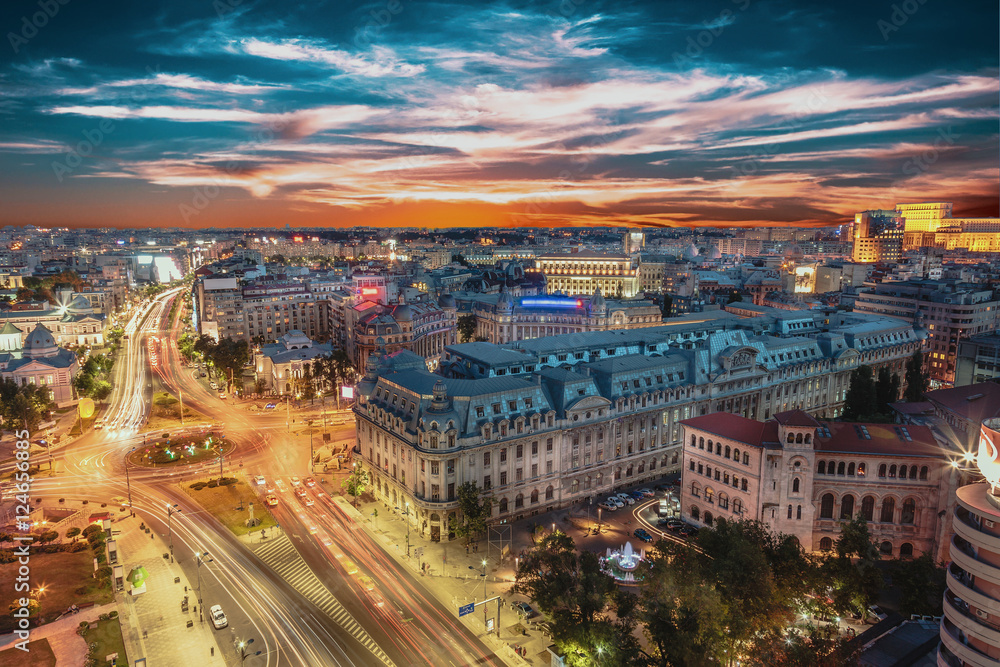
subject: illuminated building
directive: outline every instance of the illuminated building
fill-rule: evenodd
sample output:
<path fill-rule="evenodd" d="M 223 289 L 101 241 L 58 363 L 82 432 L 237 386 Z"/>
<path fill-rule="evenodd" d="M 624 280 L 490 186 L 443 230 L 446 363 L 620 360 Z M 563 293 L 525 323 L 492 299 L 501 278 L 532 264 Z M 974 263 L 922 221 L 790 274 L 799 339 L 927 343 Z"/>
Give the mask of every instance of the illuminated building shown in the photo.
<path fill-rule="evenodd" d="M 956 478 L 930 428 L 920 425 L 873 424 L 819 421 L 800 409 L 778 413 L 765 422 L 720 412 L 684 420 L 682 475 L 680 500 L 683 519 L 710 527 L 717 519 L 762 521 L 772 531 L 794 536 L 807 551 L 831 551 L 840 533 L 840 524 L 859 514 L 868 521 L 869 530 L 883 557 L 914 557 L 928 552 L 936 561 L 940 559 L 939 515 L 944 514 Z"/>
<path fill-rule="evenodd" d="M 741 319 L 725 312 L 691 316 L 659 327 L 562 335 L 497 345 L 479 341 L 447 346 L 438 375 L 409 363 L 408 350 L 391 354 L 381 347 L 366 360 L 364 380 L 357 387 L 356 415 L 359 453 L 371 473 L 376 498 L 399 507 L 407 501 L 414 510 L 413 529 L 425 537 L 447 540 L 449 519 L 458 515 L 457 489 L 467 481 L 493 493 L 493 520 L 515 519 L 561 507 L 679 470 L 683 420 L 721 411 L 767 420 L 773 413 L 802 408 L 833 417 L 841 411 L 851 371 L 862 363 L 902 372 L 906 359 L 921 343 L 913 328 L 901 322 L 849 313 L 806 312 L 794 324 L 810 322 L 809 328 L 765 317 Z"/>
<path fill-rule="evenodd" d="M 662 311 L 654 302 L 643 299 L 621 300 L 606 300 L 598 289 L 593 296 L 568 297 L 554 295 L 513 298 L 506 291 L 496 294 L 455 295 L 459 302 L 469 302 L 476 319 L 476 335 L 494 344 L 571 333 L 656 326 L 662 324 Z"/>
<path fill-rule="evenodd" d="M 948 281 L 913 280 L 868 284 L 857 296 L 854 306 L 855 312 L 875 313 L 904 319 L 910 322 L 922 322 L 928 333 L 928 368 L 931 378 L 947 383 L 954 382 L 959 341 L 972 335 L 995 330 L 1000 322 L 1000 304 L 992 290 L 979 285 Z"/>
<path fill-rule="evenodd" d="M 895 211 L 905 219 L 904 231 L 908 233 L 913 232 L 934 232 L 941 226 L 944 219 L 951 218 L 953 206 L 951 203 L 930 203 L 897 204 Z"/>
<path fill-rule="evenodd" d="M 954 532 L 950 546 L 950 562 L 947 568 L 946 589 L 943 602 L 944 614 L 941 623 L 937 664 L 942 667 L 983 667 L 1000 663 L 1000 540 L 1000 500 L 995 493 L 1000 476 L 1000 463 L 998 453 L 1000 446 L 1000 419 L 989 419 L 981 423 L 978 454 L 974 461 L 987 482 L 966 485 L 957 490 L 952 525 Z"/>
<path fill-rule="evenodd" d="M 849 228 L 852 261 L 862 263 L 889 262 L 898 262 L 902 255 L 904 230 L 902 214 L 891 210 L 871 210 L 856 214 L 854 223 Z"/>
<path fill-rule="evenodd" d="M 991 253 L 1000 252 L 1000 218 L 952 218 L 952 203 L 920 203 L 918 204 L 897 204 L 896 211 L 905 218 L 903 247 L 907 250 L 925 247 L 934 247 L 948 250 L 965 249 L 971 252 L 980 252 Z"/>
<path fill-rule="evenodd" d="M 548 293 L 560 292 L 570 295 L 591 295 L 598 287 L 604 295 L 614 298 L 625 298 L 634 296 L 639 292 L 640 282 L 637 256 L 602 254 L 584 250 L 572 253 L 540 255 L 536 261 L 536 268 L 545 275 Z"/>
<path fill-rule="evenodd" d="M 631 230 L 623 233 L 623 242 L 622 240 L 623 252 L 626 255 L 631 255 L 642 251 L 645 245 L 645 237 L 642 231 Z"/>
<path fill-rule="evenodd" d="M 440 303 L 426 302 L 388 306 L 376 306 L 367 308 L 354 325 L 352 343 L 347 349 L 357 369 L 365 368 L 368 356 L 380 349 L 390 354 L 399 350 L 408 350 L 425 359 L 428 368 L 433 369 L 437 367 L 446 346 L 456 342 L 456 310 L 454 300 L 450 295 L 442 295 Z"/>
<path fill-rule="evenodd" d="M 255 357 L 254 362 L 257 380 L 263 380 L 267 391 L 281 395 L 302 393 L 304 389 L 303 379 L 305 375 L 305 367 L 311 364 L 319 357 L 325 357 L 332 353 L 332 345 L 315 343 L 301 331 L 293 330 L 278 338 L 277 343 L 263 345 Z M 324 381 L 320 374 L 313 372 L 313 377 L 320 381 Z"/>
<path fill-rule="evenodd" d="M 41 323 L 37 324 L 24 341 L 22 346 L 19 337 L 14 345 L 9 321 L 1 332 L 11 338 L 5 348 L 12 348 L 0 353 L 0 378 L 13 381 L 18 385 L 32 384 L 47 388 L 53 401 L 61 408 L 77 401 L 73 389 L 73 379 L 79 368 L 76 353 L 58 346 L 52 332 Z"/>

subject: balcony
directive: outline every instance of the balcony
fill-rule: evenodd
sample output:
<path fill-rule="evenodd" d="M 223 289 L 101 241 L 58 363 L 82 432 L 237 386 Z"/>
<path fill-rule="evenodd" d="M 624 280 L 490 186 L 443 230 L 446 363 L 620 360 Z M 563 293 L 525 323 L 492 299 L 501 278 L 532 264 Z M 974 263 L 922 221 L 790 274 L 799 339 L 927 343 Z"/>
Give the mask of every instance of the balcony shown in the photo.
<path fill-rule="evenodd" d="M 947 590 L 944 595 L 943 607 L 945 616 L 953 623 L 964 631 L 967 636 L 972 637 L 992 646 L 1000 646 L 1000 625 L 989 623 L 972 613 L 967 602 L 958 598 Z"/>
<path fill-rule="evenodd" d="M 959 637 L 959 630 L 946 618 L 941 624 L 940 635 L 943 644 L 951 654 L 963 661 L 967 665 L 975 667 L 1000 667 L 1000 661 L 994 659 L 972 647 L 965 644 Z"/>
<path fill-rule="evenodd" d="M 1000 616 L 1000 602 L 974 589 L 974 578 L 967 572 L 960 572 L 960 566 L 953 562 L 947 567 L 948 588 L 962 599 L 995 615 Z"/>
<path fill-rule="evenodd" d="M 962 537 L 967 541 L 996 553 L 1000 553 L 1000 537 L 995 536 L 981 531 L 979 527 L 972 522 L 967 515 L 960 514 L 959 510 L 960 506 L 956 508 L 953 523 L 956 534 Z"/>

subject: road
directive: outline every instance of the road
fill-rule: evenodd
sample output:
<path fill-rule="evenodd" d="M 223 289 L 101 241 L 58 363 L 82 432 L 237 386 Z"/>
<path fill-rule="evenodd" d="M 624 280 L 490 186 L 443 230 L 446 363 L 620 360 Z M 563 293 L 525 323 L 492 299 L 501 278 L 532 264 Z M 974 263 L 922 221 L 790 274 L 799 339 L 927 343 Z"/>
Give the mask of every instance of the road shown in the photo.
<path fill-rule="evenodd" d="M 116 497 L 130 498 L 134 510 L 160 534 L 167 535 L 167 506 L 176 504 L 182 511 L 169 520 L 175 557 L 192 582 L 198 579 L 196 552 L 210 552 L 211 560 L 200 567 L 203 605 L 221 604 L 226 611 L 233 639 L 254 637 L 263 654 L 256 665 L 355 665 L 384 664 L 501 665 L 502 661 L 426 590 L 419 579 L 396 561 L 329 498 L 308 490 L 316 505 L 308 508 L 293 495 L 288 480 L 308 469 L 308 440 L 295 433 L 307 411 L 287 408 L 253 414 L 222 399 L 181 358 L 177 345 L 180 311 L 169 321 L 172 300 L 181 292 L 176 290 L 161 294 L 134 314 L 126 325 L 126 335 L 115 368 L 115 388 L 104 416 L 105 430 L 93 430 L 54 453 L 64 474 L 35 481 L 36 495 L 109 501 Z M 167 470 L 130 466 L 125 483 L 125 455 L 142 444 L 152 390 L 158 382 L 182 398 L 185 406 L 207 417 L 183 428 L 215 423 L 224 425 L 226 437 L 238 445 L 225 463 L 227 474 L 266 471 L 271 478 L 287 480 L 275 515 L 283 528 L 285 542 L 255 553 L 179 489 L 178 481 L 215 474 L 218 463 Z M 353 440 L 352 423 L 331 428 L 334 441 Z M 359 564 L 358 574 L 349 574 L 337 563 L 337 552 Z M 226 655 L 233 665 L 239 659 Z"/>

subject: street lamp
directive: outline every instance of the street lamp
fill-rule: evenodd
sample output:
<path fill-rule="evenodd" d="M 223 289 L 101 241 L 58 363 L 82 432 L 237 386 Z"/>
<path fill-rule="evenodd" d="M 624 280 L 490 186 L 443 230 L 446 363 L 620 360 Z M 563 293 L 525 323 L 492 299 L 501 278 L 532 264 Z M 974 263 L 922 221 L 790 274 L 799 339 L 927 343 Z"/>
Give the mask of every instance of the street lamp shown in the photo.
<path fill-rule="evenodd" d="M 255 641 L 252 637 L 251 639 L 244 641 L 239 641 L 237 645 L 241 660 L 241 664 L 243 664 L 247 658 L 253 656 L 262 654 L 260 650 L 250 654 L 248 647 Z"/>
<path fill-rule="evenodd" d="M 136 451 L 136 447 L 133 448 L 127 452 L 124 458 L 124 461 L 126 477 L 128 493 L 128 499 L 130 511 L 132 507 L 132 502 L 130 486 L 130 482 L 128 468 L 128 457 L 132 452 Z"/>
<path fill-rule="evenodd" d="M 486 598 L 486 573 L 487 559 L 482 560 L 484 586 L 483 592 L 484 602 Z"/>
<path fill-rule="evenodd" d="M 195 554 L 197 561 L 197 574 L 198 596 L 199 613 L 200 621 L 203 622 L 203 605 L 201 591 L 200 569 L 203 562 L 213 562 L 213 559 L 209 558 L 205 559 L 210 555 L 207 551 L 205 552 L 196 552 Z"/>
<path fill-rule="evenodd" d="M 173 554 L 172 539 L 172 532 L 171 519 L 173 513 L 179 513 L 183 510 L 177 506 L 177 503 L 172 505 L 167 505 L 168 521 L 168 530 L 169 548 L 171 555 L 171 559 Z"/>
<path fill-rule="evenodd" d="M 408 500 L 405 504 L 405 509 L 404 513 L 406 517 L 407 533 L 406 540 L 407 550 L 406 554 L 408 559 L 410 555 L 410 540 L 409 535 L 410 531 L 409 512 L 409 504 Z"/>

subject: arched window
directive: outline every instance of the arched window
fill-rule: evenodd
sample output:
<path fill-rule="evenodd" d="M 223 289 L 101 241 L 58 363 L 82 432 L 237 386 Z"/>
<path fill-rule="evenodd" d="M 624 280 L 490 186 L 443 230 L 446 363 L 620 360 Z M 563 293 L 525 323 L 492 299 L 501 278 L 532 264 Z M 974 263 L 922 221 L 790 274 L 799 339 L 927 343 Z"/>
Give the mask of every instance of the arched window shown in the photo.
<path fill-rule="evenodd" d="M 704 439 L 705 438 L 701 437 L 699 439 L 699 449 L 704 449 L 705 443 Z"/>
<path fill-rule="evenodd" d="M 724 492 L 720 492 L 718 496 L 718 504 L 717 502 L 719 508 L 725 510 L 729 508 L 729 498 Z"/>
<path fill-rule="evenodd" d="M 821 500 L 820 519 L 829 519 L 833 518 L 834 498 L 833 494 L 827 493 L 822 496 Z"/>
<path fill-rule="evenodd" d="M 900 547 L 899 554 L 900 558 L 907 558 L 912 557 L 913 553 L 913 544 L 906 542 L 908 543 L 903 543 Z"/>
<path fill-rule="evenodd" d="M 722 447 L 721 443 L 716 443 L 716 454 L 721 456 L 722 452 Z"/>
<path fill-rule="evenodd" d="M 797 505 L 796 510 L 796 518 L 797 520 L 801 520 L 802 516 L 802 507 L 801 505 Z"/>
<path fill-rule="evenodd" d="M 889 470 L 888 477 L 891 478 L 895 478 L 897 473 L 897 468 L 896 464 L 893 464 L 889 466 Z"/>
<path fill-rule="evenodd" d="M 693 520 L 698 521 L 700 518 L 700 509 L 696 506 L 691 506 L 690 511 L 690 515 Z"/>
<path fill-rule="evenodd" d="M 792 518 L 792 514 L 793 510 L 791 503 L 787 507 L 787 518 L 790 519 Z"/>
<path fill-rule="evenodd" d="M 866 464 L 862 462 L 858 464 L 857 469 L 857 476 L 862 477 L 866 476 Z"/>
<path fill-rule="evenodd" d="M 733 459 L 735 462 L 739 463 L 740 461 L 740 451 L 738 448 L 734 448 Z"/>
<path fill-rule="evenodd" d="M 531 492 L 530 497 L 530 501 L 533 505 L 534 504 L 538 503 L 539 497 L 539 493 L 537 489 L 536 489 Z"/>
<path fill-rule="evenodd" d="M 692 482 L 691 487 L 691 495 L 694 497 L 700 497 L 700 485 L 696 482 Z"/>
<path fill-rule="evenodd" d="M 750 465 L 750 460 L 749 453 L 745 452 L 743 454 L 743 459 L 742 461 L 743 465 Z"/>
<path fill-rule="evenodd" d="M 887 541 L 883 541 L 880 546 L 880 552 L 884 555 L 891 555 L 893 550 L 891 542 Z"/>
<path fill-rule="evenodd" d="M 899 471 L 899 478 L 903 480 L 907 479 L 907 471 L 908 469 L 906 465 L 901 465 Z"/>
<path fill-rule="evenodd" d="M 892 523 L 894 519 L 894 500 L 891 496 L 883 500 L 880 515 L 880 523 Z"/>
<path fill-rule="evenodd" d="M 913 480 L 917 480 L 918 470 L 916 465 L 911 465 L 910 468 L 909 475 L 909 479 Z"/>
<path fill-rule="evenodd" d="M 873 521 L 875 500 L 874 497 L 869 495 L 864 497 L 861 504 L 861 514 L 864 519 L 869 522 Z"/>
<path fill-rule="evenodd" d="M 817 474 L 826 474 L 826 462 L 821 460 L 818 464 Z"/>
<path fill-rule="evenodd" d="M 696 445 L 696 436 L 692 434 L 691 437 L 690 447 L 695 447 Z"/>
<path fill-rule="evenodd" d="M 501 498 L 499 505 L 499 510 L 500 514 L 505 514 L 508 510 L 508 502 L 506 498 Z"/>
<path fill-rule="evenodd" d="M 710 487 L 705 487 L 705 499 L 707 503 L 712 504 L 714 501 L 714 490 Z"/>
<path fill-rule="evenodd" d="M 802 444 L 803 442 L 803 435 L 802 433 L 798 433 L 797 435 L 796 433 L 796 443 L 798 444 Z"/>
<path fill-rule="evenodd" d="M 749 491 L 748 490 L 748 484 L 746 479 L 745 478 L 741 480 L 741 490 L 745 492 Z"/>
<path fill-rule="evenodd" d="M 805 443 L 807 444 L 811 444 L 811 435 L 810 433 L 806 433 L 805 436 Z"/>
<path fill-rule="evenodd" d="M 833 540 L 829 537 L 825 537 L 820 540 L 819 546 L 821 551 L 831 551 L 833 547 Z"/>
<path fill-rule="evenodd" d="M 886 464 L 881 464 L 878 469 L 878 477 L 883 478 L 887 477 L 886 476 L 886 472 L 887 468 Z"/>
<path fill-rule="evenodd" d="M 924 481 L 928 479 L 928 468 L 927 466 L 923 466 L 920 470 L 919 477 L 920 480 L 924 480 Z"/>
<path fill-rule="evenodd" d="M 845 462 L 841 461 L 838 465 L 837 470 L 837 475 L 840 476 L 844 476 L 845 474 Z"/>
<path fill-rule="evenodd" d="M 902 524 L 913 524 L 915 520 L 915 502 L 912 498 L 904 501 L 902 507 L 900 523 Z"/>
<path fill-rule="evenodd" d="M 787 443 L 790 444 L 794 444 L 794 434 L 790 433 L 788 433 L 787 438 Z"/>
<path fill-rule="evenodd" d="M 548 500 L 552 500 L 554 496 L 554 490 L 552 485 L 550 485 L 546 488 L 545 495 L 545 499 Z"/>
<path fill-rule="evenodd" d="M 799 478 L 795 478 L 793 479 L 792 488 L 792 492 L 795 493 L 799 493 L 800 489 L 800 480 Z"/>
<path fill-rule="evenodd" d="M 854 462 L 852 462 L 848 464 L 847 475 L 850 476 L 854 476 L 855 474 L 855 466 Z"/>
<path fill-rule="evenodd" d="M 724 455 L 727 459 L 731 458 L 731 448 L 728 444 L 725 448 L 725 452 Z"/>
<path fill-rule="evenodd" d="M 523 508 L 523 494 L 519 494 L 515 497 L 514 504 L 515 509 Z M 537 501 L 537 491 L 533 495 L 533 502 Z"/>
<path fill-rule="evenodd" d="M 704 515 L 704 523 L 709 526 L 711 526 L 713 521 L 713 516 L 711 512 L 707 511 L 706 511 Z"/>
<path fill-rule="evenodd" d="M 737 498 L 732 500 L 733 510 L 732 510 L 734 514 L 741 515 L 743 511 L 742 501 Z"/>
<path fill-rule="evenodd" d="M 852 495 L 847 495 L 842 498 L 840 517 L 842 519 L 851 519 L 854 512 L 854 499 Z"/>

